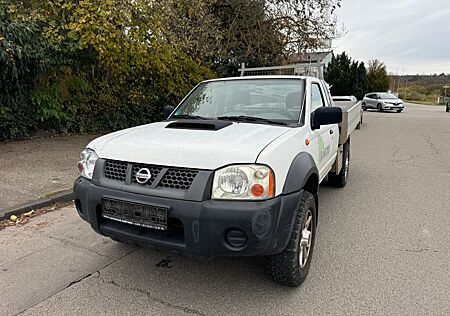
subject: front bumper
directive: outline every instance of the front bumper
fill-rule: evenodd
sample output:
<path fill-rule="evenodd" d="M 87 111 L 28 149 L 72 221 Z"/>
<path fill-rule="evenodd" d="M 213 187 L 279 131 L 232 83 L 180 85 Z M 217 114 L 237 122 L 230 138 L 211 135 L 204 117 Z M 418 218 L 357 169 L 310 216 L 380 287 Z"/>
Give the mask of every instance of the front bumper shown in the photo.
<path fill-rule="evenodd" d="M 403 110 L 404 108 L 404 106 L 402 105 L 384 104 L 382 106 L 383 110 Z"/>
<path fill-rule="evenodd" d="M 282 252 L 287 245 L 292 230 L 296 208 L 302 192 L 277 197 L 271 200 L 254 202 L 248 201 L 221 201 L 215 200 L 193 201 L 146 195 L 123 191 L 99 186 L 84 178 L 80 177 L 74 183 L 74 195 L 76 207 L 79 214 L 98 233 L 124 242 L 168 250 L 186 255 L 205 257 L 241 256 L 269 255 Z M 165 231 L 160 231 L 106 219 L 101 216 L 101 198 L 117 199 L 134 203 L 162 206 L 168 208 L 169 229 Z M 244 245 L 236 247 L 229 242 L 229 231 L 244 233 L 246 237 Z M 177 226 L 177 230 L 171 230 L 171 224 Z"/>

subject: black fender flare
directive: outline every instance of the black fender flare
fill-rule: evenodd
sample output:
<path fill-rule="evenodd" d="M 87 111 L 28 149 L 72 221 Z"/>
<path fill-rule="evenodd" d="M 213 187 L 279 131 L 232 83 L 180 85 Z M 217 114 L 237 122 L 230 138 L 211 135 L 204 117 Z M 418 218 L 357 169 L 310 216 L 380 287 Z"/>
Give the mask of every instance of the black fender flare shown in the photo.
<path fill-rule="evenodd" d="M 319 173 L 317 167 L 313 158 L 309 153 L 305 152 L 301 152 L 293 160 L 289 169 L 283 189 L 283 194 L 285 195 L 300 191 L 304 188 L 310 176 L 314 174 L 318 177 Z"/>
<path fill-rule="evenodd" d="M 283 189 L 283 194 L 286 195 L 301 191 L 305 189 L 311 192 L 314 196 L 316 204 L 316 224 L 317 226 L 319 215 L 319 173 L 315 162 L 313 158 L 310 154 L 306 152 L 302 152 L 297 155 L 294 159 L 289 169 Z M 315 176 L 317 183 L 315 183 L 315 187 L 313 189 L 309 188 L 305 188 L 306 185 L 311 176 Z"/>

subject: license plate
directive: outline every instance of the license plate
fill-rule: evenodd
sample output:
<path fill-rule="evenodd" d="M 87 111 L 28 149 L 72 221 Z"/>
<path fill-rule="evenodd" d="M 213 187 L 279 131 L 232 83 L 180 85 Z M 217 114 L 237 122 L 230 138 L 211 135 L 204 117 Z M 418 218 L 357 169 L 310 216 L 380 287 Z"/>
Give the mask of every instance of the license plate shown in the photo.
<path fill-rule="evenodd" d="M 161 230 L 167 230 L 168 216 L 167 217 L 168 209 L 163 207 L 134 203 L 110 199 L 102 199 L 102 217 L 112 220 L 143 227 Z"/>

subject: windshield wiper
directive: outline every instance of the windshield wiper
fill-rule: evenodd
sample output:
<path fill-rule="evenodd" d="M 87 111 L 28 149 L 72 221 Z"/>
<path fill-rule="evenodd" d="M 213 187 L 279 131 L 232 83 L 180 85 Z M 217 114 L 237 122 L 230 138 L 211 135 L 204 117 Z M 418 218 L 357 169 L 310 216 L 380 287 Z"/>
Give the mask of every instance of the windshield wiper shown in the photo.
<path fill-rule="evenodd" d="M 172 118 L 189 119 L 208 120 L 206 119 L 209 119 L 201 116 L 200 116 L 184 114 L 176 114 L 172 116 Z"/>
<path fill-rule="evenodd" d="M 271 124 L 280 125 L 288 125 L 288 123 L 284 122 L 267 119 L 258 117 L 248 116 L 222 116 L 217 118 L 219 120 L 226 120 L 244 122 L 258 122 Z"/>

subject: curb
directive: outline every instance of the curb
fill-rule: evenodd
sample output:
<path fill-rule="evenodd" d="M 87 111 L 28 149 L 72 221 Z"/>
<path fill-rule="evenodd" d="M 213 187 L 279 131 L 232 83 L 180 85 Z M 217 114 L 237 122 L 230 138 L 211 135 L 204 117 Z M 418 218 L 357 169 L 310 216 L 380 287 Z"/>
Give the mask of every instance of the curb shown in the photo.
<path fill-rule="evenodd" d="M 57 203 L 63 203 L 68 202 L 73 200 L 73 190 L 67 190 L 47 197 L 42 199 L 27 203 L 23 205 L 11 208 L 7 208 L 0 211 L 0 221 L 8 218 L 12 215 L 18 216 L 22 214 L 30 211 L 39 209 L 53 205 Z"/>

